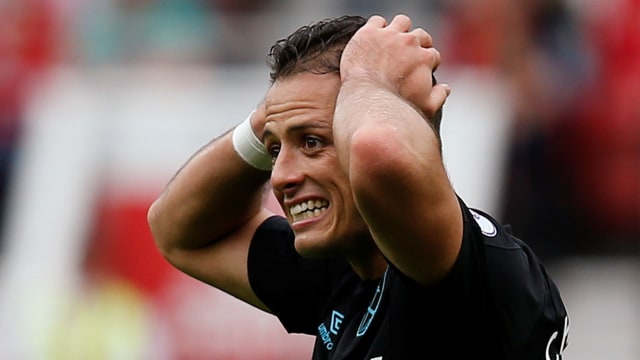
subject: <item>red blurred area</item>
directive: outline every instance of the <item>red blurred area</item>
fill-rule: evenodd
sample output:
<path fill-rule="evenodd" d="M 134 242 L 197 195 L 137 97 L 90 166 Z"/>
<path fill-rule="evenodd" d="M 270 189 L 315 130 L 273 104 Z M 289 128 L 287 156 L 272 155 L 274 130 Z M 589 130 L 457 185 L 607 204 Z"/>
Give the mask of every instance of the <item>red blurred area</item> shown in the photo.
<path fill-rule="evenodd" d="M 132 199 L 104 196 L 97 202 L 94 231 L 88 244 L 84 265 L 87 277 L 99 279 L 103 277 L 121 279 L 129 282 L 149 296 L 158 296 L 169 281 L 176 270 L 161 256 L 155 245 L 146 221 L 146 214 L 149 205 L 154 199 Z"/>
<path fill-rule="evenodd" d="M 14 141 L 21 116 L 22 107 L 31 79 L 55 61 L 58 49 L 59 29 L 52 2 L 48 1 L 27 0 L 23 1 L 6 1 L 2 3 L 0 14 L 0 144 Z"/>
<path fill-rule="evenodd" d="M 546 257 L 588 253 L 625 253 L 632 249 L 640 249 L 640 103 L 637 99 L 640 89 L 640 0 L 615 0 L 590 6 L 559 0 L 532 1 L 528 0 L 463 0 L 444 5 L 447 16 L 443 34 L 444 44 L 443 65 L 458 67 L 476 66 L 495 69 L 512 88 L 513 112 L 513 130 L 510 140 L 510 162 L 507 168 L 502 219 L 512 224 L 516 231 Z"/>
<path fill-rule="evenodd" d="M 139 345 L 150 347 L 149 353 L 152 359 L 154 351 L 161 351 L 163 358 L 175 360 L 226 359 L 248 359 L 279 360 L 309 358 L 313 341 L 312 337 L 288 335 L 276 318 L 182 273 L 170 265 L 160 254 L 154 243 L 146 219 L 147 209 L 155 198 L 138 196 L 130 197 L 107 193 L 99 198 L 94 218 L 95 222 L 86 250 L 84 262 L 84 276 L 88 291 L 94 291 L 108 284 L 123 283 L 135 292 L 153 316 L 147 320 L 152 331 L 148 334 L 141 334 L 150 338 L 150 343 Z M 277 211 L 277 206 L 272 197 L 268 196 L 269 207 Z"/>
<path fill-rule="evenodd" d="M 587 25 L 587 33 L 596 51 L 598 63 L 597 75 L 591 85 L 579 99 L 575 120 L 567 124 L 563 134 L 571 147 L 568 151 L 574 161 L 569 163 L 575 176 L 575 193 L 579 206 L 584 209 L 597 232 L 608 235 L 613 239 L 640 239 L 640 102 L 637 97 L 640 92 L 640 0 L 620 0 L 620 6 L 613 9 L 609 16 L 595 19 Z"/>

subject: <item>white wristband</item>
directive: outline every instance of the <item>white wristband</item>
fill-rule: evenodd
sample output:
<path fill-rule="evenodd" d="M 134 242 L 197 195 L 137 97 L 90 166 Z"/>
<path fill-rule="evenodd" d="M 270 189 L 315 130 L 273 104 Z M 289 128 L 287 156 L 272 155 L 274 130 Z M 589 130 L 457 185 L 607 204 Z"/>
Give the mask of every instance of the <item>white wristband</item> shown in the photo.
<path fill-rule="evenodd" d="M 248 117 L 233 130 L 232 138 L 232 142 L 235 150 L 244 161 L 255 168 L 266 171 L 270 171 L 272 168 L 272 160 L 263 144 L 253 131 L 250 121 L 255 109 Z"/>

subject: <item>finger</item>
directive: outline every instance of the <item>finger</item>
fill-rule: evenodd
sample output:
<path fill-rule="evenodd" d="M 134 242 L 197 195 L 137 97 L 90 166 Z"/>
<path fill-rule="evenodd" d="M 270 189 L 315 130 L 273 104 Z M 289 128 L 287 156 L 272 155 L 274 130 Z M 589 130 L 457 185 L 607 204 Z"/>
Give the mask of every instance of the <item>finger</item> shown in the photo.
<path fill-rule="evenodd" d="M 405 15 L 401 14 L 394 16 L 392 22 L 386 27 L 395 29 L 401 32 L 407 32 L 411 29 L 412 25 L 412 23 L 409 17 Z"/>
<path fill-rule="evenodd" d="M 431 92 L 424 106 L 423 111 L 429 116 L 433 116 L 444 104 L 451 92 L 451 89 L 448 84 L 441 83 L 443 84 L 438 84 L 433 87 Z"/>
<path fill-rule="evenodd" d="M 410 32 L 419 39 L 421 47 L 426 48 L 432 47 L 433 43 L 433 41 L 431 35 L 423 29 L 421 28 L 417 28 Z"/>
<path fill-rule="evenodd" d="M 377 15 L 373 15 L 367 20 L 367 24 L 368 26 L 372 26 L 378 28 L 383 28 L 387 26 L 387 22 L 386 19 L 381 16 Z"/>
<path fill-rule="evenodd" d="M 431 47 L 427 48 L 424 48 L 423 51 L 424 62 L 434 71 L 438 68 L 441 62 L 441 55 L 439 51 L 435 48 Z"/>

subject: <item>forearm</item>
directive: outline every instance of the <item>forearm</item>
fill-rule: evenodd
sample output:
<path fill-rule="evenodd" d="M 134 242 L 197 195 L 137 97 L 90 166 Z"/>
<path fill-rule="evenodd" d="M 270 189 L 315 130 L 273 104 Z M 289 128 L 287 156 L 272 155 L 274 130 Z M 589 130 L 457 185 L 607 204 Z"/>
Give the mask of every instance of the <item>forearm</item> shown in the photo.
<path fill-rule="evenodd" d="M 379 84 L 365 80 L 355 79 L 344 81 L 337 99 L 334 123 L 334 134 L 338 155 L 344 170 L 351 175 L 356 175 L 354 166 L 365 165 L 364 170 L 371 169 L 376 164 L 381 166 L 387 160 L 395 161 L 394 157 L 406 157 L 425 165 L 433 161 L 440 162 L 439 143 L 433 129 L 418 110 L 404 98 Z M 368 159 L 359 159 L 363 156 L 372 157 Z"/>
<path fill-rule="evenodd" d="M 343 168 L 348 175 L 356 205 L 368 226 L 378 247 L 389 261 L 410 277 L 423 284 L 428 284 L 448 272 L 456 257 L 459 246 L 461 228 L 459 207 L 442 162 L 438 140 L 432 128 L 414 108 L 403 99 L 391 91 L 360 83 L 344 84 L 338 99 L 334 123 L 335 145 Z"/>
<path fill-rule="evenodd" d="M 158 246 L 164 253 L 176 248 L 187 249 L 195 249 L 207 246 L 245 223 L 261 209 L 264 186 L 269 177 L 269 172 L 256 169 L 245 162 L 234 149 L 231 138 L 232 133 L 228 133 L 204 147 L 191 158 L 178 172 L 160 196 L 151 206 L 148 216 L 151 229 Z"/>

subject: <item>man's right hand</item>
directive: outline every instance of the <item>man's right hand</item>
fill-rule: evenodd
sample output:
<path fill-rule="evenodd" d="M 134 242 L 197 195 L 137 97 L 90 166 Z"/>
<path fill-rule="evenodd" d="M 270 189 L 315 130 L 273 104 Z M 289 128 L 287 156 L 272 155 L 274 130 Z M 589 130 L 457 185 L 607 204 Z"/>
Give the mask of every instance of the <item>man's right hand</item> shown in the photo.
<path fill-rule="evenodd" d="M 389 23 L 381 16 L 372 16 L 367 22 L 353 37 L 344 50 L 340 64 L 341 76 L 343 82 L 354 80 L 373 82 L 393 92 L 406 99 L 430 118 L 441 108 L 450 92 L 448 85 L 444 84 L 432 85 L 432 74 L 441 62 L 439 51 L 433 47 L 432 38 L 424 29 L 418 28 L 411 30 L 412 24 L 411 20 L 405 15 L 398 15 Z"/>

